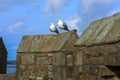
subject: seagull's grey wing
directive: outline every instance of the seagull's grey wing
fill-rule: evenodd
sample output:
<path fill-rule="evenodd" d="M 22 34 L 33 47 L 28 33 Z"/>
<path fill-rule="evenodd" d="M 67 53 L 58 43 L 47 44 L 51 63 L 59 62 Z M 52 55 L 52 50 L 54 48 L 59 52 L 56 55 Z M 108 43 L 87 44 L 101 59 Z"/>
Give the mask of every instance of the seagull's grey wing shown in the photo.
<path fill-rule="evenodd" d="M 56 31 L 56 33 L 59 33 L 58 29 L 55 27 Z"/>

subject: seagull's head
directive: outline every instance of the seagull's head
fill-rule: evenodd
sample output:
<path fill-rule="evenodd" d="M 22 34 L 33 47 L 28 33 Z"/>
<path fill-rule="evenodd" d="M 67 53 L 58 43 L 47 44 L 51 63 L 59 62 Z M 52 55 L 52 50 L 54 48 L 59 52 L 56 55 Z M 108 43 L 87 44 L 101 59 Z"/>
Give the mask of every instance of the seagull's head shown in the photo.
<path fill-rule="evenodd" d="M 52 22 L 50 25 L 54 25 Z"/>
<path fill-rule="evenodd" d="M 57 23 L 58 21 L 57 25 L 58 23 L 58 27 L 59 26 L 63 24 L 62 20 L 58 19 Z"/>
<path fill-rule="evenodd" d="M 56 32 L 58 35 L 59 32 L 56 27 L 52 22 L 50 25 L 50 31 L 52 32 Z"/>
<path fill-rule="evenodd" d="M 57 22 L 58 22 L 58 23 L 63 21 L 60 19 L 59 18 Z"/>
<path fill-rule="evenodd" d="M 52 22 L 50 25 L 50 30 L 53 32 L 57 31 L 56 30 L 56 28 Z"/>
<path fill-rule="evenodd" d="M 50 25 L 50 28 L 54 28 L 54 24 L 52 22 Z"/>

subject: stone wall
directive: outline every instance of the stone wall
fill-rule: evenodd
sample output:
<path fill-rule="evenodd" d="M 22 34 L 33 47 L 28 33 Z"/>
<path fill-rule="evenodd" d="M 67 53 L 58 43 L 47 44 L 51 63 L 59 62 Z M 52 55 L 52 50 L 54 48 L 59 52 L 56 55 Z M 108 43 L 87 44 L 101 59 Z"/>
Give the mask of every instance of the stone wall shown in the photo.
<path fill-rule="evenodd" d="M 83 47 L 81 47 L 77 50 L 79 51 L 82 56 L 83 54 L 82 59 L 81 72 L 79 72 L 81 77 L 88 76 L 86 75 L 92 76 L 96 76 L 95 80 L 103 80 L 107 78 L 105 77 L 109 78 L 106 80 L 116 80 L 113 78 L 117 78 L 116 79 L 120 77 L 119 73 L 120 75 L 120 42 L 116 43 L 108 44 L 95 46 Z M 78 63 L 81 63 L 79 60 Z M 87 79 L 85 80 L 89 80 L 91 79 Z M 76 60 L 75 64 L 77 62 Z"/>
<path fill-rule="evenodd" d="M 43 80 L 44 77 L 50 77 L 54 80 L 103 80 L 107 78 L 107 80 L 113 80 L 117 79 L 119 80 L 120 68 L 120 58 L 119 60 L 120 54 L 120 41 L 119 43 L 115 43 L 102 45 L 98 46 L 80 47 L 79 47 L 77 52 L 63 52 L 45 53 L 18 53 L 17 58 L 17 72 L 16 77 L 17 75 L 17 80 L 30 80 L 28 79 L 35 80 Z"/>
<path fill-rule="evenodd" d="M 28 79 L 35 80 L 42 80 L 43 77 L 47 75 L 48 75 L 48 64 L 47 66 L 48 62 L 48 58 L 47 53 L 18 53 L 17 58 L 17 70 L 16 77 L 17 75 L 17 80 L 30 80 Z"/>
<path fill-rule="evenodd" d="M 78 59 L 81 55 L 82 54 L 77 54 L 77 56 L 76 56 L 74 52 L 54 52 L 52 53 L 18 53 L 17 58 L 17 75 L 16 73 L 17 80 L 30 80 L 28 79 L 35 80 L 43 80 L 43 79 L 45 76 L 53 79 L 54 80 L 76 80 L 76 77 L 78 77 L 78 74 L 76 74 L 77 69 L 75 68 L 78 68 L 80 64 L 80 67 L 82 63 L 80 59 L 79 61 Z M 74 59 L 75 55 L 77 58 L 76 57 L 76 62 L 75 64 L 79 64 L 75 66 L 74 64 Z"/>
<path fill-rule="evenodd" d="M 16 80 L 15 75 L 16 74 L 0 74 L 0 80 Z"/>
<path fill-rule="evenodd" d="M 81 52 L 58 52 L 54 54 L 53 55 L 53 64 L 52 62 L 53 66 L 53 80 L 77 80 L 79 76 L 80 73 L 78 72 L 82 72 L 82 71 L 81 67 L 83 63 L 82 62 L 82 57 L 83 59 Z"/>

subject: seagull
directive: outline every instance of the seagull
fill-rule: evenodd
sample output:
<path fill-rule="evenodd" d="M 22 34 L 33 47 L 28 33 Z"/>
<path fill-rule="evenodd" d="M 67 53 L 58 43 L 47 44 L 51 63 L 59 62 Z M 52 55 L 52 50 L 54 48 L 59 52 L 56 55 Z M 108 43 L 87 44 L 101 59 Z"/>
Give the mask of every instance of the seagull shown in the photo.
<path fill-rule="evenodd" d="M 61 20 L 59 19 L 57 24 L 59 28 L 65 30 L 69 31 L 69 30 L 66 23 L 65 23 Z"/>
<path fill-rule="evenodd" d="M 59 32 L 55 25 L 52 23 L 50 25 L 50 31 L 52 32 L 56 32 L 58 35 Z"/>

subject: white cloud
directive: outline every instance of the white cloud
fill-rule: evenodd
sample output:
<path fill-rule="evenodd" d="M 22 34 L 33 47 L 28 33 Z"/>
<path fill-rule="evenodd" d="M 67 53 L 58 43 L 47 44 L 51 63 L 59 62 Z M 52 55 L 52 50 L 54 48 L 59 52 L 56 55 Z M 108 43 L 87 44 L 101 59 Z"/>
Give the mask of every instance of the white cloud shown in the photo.
<path fill-rule="evenodd" d="M 24 23 L 20 21 L 16 22 L 16 23 L 9 26 L 8 28 L 8 32 L 11 33 L 17 33 L 19 30 L 19 28 L 20 30 L 22 26 L 23 28 Z"/>
<path fill-rule="evenodd" d="M 18 46 L 15 46 L 11 47 L 11 50 L 17 50 L 18 48 Z"/>
<path fill-rule="evenodd" d="M 75 29 L 79 30 L 78 29 L 79 25 L 78 24 L 80 23 L 81 19 L 77 14 L 73 15 L 72 15 L 69 20 L 66 20 L 66 22 L 70 30 Z"/>
<path fill-rule="evenodd" d="M 103 0 L 98 0 L 98 3 L 105 4 L 105 5 L 108 4 L 112 3 L 118 0 L 107 0 L 101 1 Z"/>
<path fill-rule="evenodd" d="M 120 2 L 119 0 L 103 0 L 105 1 L 99 0 L 78 0 L 80 1 L 78 7 L 79 5 L 79 15 L 81 19 L 80 27 L 80 31 L 84 31 L 89 25 L 90 23 L 98 19 L 108 16 L 108 14 L 109 14 L 113 13 L 112 14 L 118 11 L 112 12 L 110 11 L 112 10 L 113 11 L 115 7 L 119 7 L 119 5 L 118 5 Z"/>
<path fill-rule="evenodd" d="M 16 4 L 24 4 L 33 3 L 39 0 L 0 0 L 0 12 L 2 12 L 9 9 L 10 8 L 12 7 L 10 6 L 14 6 Z"/>
<path fill-rule="evenodd" d="M 27 30 L 28 33 L 30 34 L 35 33 L 40 31 L 40 27 L 36 26 L 32 26 L 34 27 L 29 27 Z"/>
<path fill-rule="evenodd" d="M 81 0 L 82 7 L 83 7 L 82 11 L 83 13 L 88 12 L 93 9 L 97 6 L 105 6 L 114 2 L 117 0 L 107 0 L 101 1 L 103 0 Z M 105 8 L 107 7 L 103 7 Z"/>
<path fill-rule="evenodd" d="M 44 8 L 46 13 L 49 15 L 53 15 L 51 16 L 58 14 L 63 7 L 68 3 L 68 0 L 46 0 L 46 3 Z"/>
<path fill-rule="evenodd" d="M 81 0 L 81 2 L 83 6 L 83 12 L 86 12 L 90 10 L 93 4 L 94 4 L 96 0 Z"/>
<path fill-rule="evenodd" d="M 108 14 L 108 16 L 112 15 L 116 13 L 120 12 L 120 8 L 115 8 L 117 9 L 111 10 Z"/>

